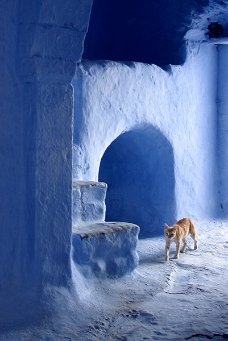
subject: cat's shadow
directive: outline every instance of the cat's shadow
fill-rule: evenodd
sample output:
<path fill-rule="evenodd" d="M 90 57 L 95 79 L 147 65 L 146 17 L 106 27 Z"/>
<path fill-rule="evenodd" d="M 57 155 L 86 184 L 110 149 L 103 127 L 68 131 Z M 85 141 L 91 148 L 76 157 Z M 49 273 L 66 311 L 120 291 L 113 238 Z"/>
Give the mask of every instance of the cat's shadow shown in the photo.
<path fill-rule="evenodd" d="M 177 261 L 181 259 L 179 258 L 181 258 L 185 255 L 190 254 L 190 252 L 194 252 L 195 251 L 194 248 L 190 248 L 188 247 L 184 252 L 180 252 L 180 255 L 178 259 L 175 255 L 170 256 L 169 260 L 170 259 L 172 261 Z"/>
<path fill-rule="evenodd" d="M 165 261 L 165 256 L 162 252 L 158 252 L 158 253 L 151 255 L 152 254 L 142 255 L 144 254 L 139 255 L 139 265 L 151 264 L 151 265 L 168 263 L 169 262 Z M 195 251 L 194 248 L 188 248 L 185 252 L 181 253 L 180 257 L 178 258 L 175 257 L 174 253 L 170 255 L 169 261 L 173 262 L 175 261 L 177 262 L 185 255 L 189 254 L 189 252 L 193 252 Z"/>
<path fill-rule="evenodd" d="M 140 253 L 139 251 L 139 265 L 147 264 L 150 265 L 162 264 L 166 264 L 169 262 L 165 261 L 165 257 L 164 250 L 157 250 L 149 254 L 145 254 L 141 251 Z M 186 251 L 181 253 L 180 256 L 180 258 L 175 258 L 175 247 L 174 249 L 170 251 L 170 261 L 172 262 L 176 261 L 177 262 L 185 255 L 195 252 L 194 248 L 192 247 L 187 246 L 187 247 Z"/>

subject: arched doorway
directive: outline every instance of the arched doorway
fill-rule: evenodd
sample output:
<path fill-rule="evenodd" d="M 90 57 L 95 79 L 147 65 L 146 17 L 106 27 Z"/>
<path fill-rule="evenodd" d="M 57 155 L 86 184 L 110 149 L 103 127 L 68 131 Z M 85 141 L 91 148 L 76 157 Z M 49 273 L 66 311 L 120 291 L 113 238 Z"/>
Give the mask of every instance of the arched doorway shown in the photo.
<path fill-rule="evenodd" d="M 176 210 L 175 197 L 174 159 L 172 146 L 163 134 L 157 129 L 150 127 L 137 129 L 124 133 L 114 140 L 106 150 L 101 161 L 99 173 L 99 181 L 103 181 L 108 184 L 108 188 L 106 200 L 106 221 L 124 221 L 138 224 L 141 228 L 140 237 L 143 238 L 161 234 L 163 231 L 163 225 L 166 221 L 171 224 L 175 219 L 175 212 Z"/>

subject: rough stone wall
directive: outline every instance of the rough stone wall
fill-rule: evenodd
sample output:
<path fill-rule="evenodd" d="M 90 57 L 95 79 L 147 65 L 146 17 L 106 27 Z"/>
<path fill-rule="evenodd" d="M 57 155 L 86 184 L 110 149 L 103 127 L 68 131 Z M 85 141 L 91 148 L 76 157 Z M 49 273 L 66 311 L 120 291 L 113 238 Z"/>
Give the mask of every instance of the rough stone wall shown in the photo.
<path fill-rule="evenodd" d="M 26 189 L 25 182 L 25 161 L 23 136 L 24 130 L 23 123 L 24 123 L 22 107 L 22 102 L 21 85 L 18 79 L 17 69 L 18 9 L 19 1 L 6 1 L 0 2 L 0 77 L 1 81 L 0 88 L 0 114 L 1 118 L 0 131 L 0 191 L 1 195 L 0 206 L 0 238 L 1 242 L 0 253 L 0 303 L 1 311 L 5 310 L 5 318 L 10 317 L 6 308 L 10 304 L 11 296 L 6 291 L 13 292 L 24 283 L 28 269 L 27 263 L 24 256 L 27 255 L 27 260 L 30 252 L 27 241 L 29 237 L 30 231 L 25 235 L 25 193 Z M 5 298 L 8 302 L 5 304 Z M 1 314 L 1 319 L 3 318 L 3 314 Z"/>

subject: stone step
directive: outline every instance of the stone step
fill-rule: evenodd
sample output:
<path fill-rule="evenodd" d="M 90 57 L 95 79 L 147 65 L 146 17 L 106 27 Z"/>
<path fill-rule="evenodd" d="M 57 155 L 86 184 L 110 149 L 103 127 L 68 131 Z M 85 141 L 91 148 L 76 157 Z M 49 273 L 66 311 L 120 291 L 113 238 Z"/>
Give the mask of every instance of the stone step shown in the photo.
<path fill-rule="evenodd" d="M 87 222 L 96 222 L 105 220 L 105 210 L 106 212 L 105 200 L 107 188 L 107 184 L 102 182 L 84 181 L 73 181 L 73 190 L 72 199 L 73 203 L 72 210 L 72 216 L 73 224 L 79 224 Z"/>
<path fill-rule="evenodd" d="M 138 255 L 136 250 L 139 232 L 139 228 L 137 225 L 123 222 L 98 222 L 94 223 L 78 225 L 73 227 L 72 242 L 72 246 L 73 250 L 72 254 L 73 260 L 85 277 L 90 277 L 93 275 L 103 278 L 107 277 L 112 278 L 121 277 L 133 271 L 136 267 L 138 263 Z"/>

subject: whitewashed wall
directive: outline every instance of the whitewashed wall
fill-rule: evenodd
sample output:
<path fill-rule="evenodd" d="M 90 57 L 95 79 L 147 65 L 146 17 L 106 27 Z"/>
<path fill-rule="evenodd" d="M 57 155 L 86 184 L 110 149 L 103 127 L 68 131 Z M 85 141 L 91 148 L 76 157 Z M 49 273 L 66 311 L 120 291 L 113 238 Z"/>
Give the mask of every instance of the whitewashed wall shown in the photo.
<path fill-rule="evenodd" d="M 217 127 L 216 91 L 217 87 L 217 55 L 216 48 L 206 44 L 189 44 L 187 60 L 183 66 L 170 66 L 169 73 L 154 65 L 135 63 L 122 63 L 107 61 L 94 62 L 90 61 L 83 61 L 79 67 L 76 77 L 74 78 L 75 96 L 74 143 L 74 156 L 73 172 L 76 179 L 97 181 L 101 159 L 106 149 L 117 137 L 125 132 L 138 128 L 144 125 L 150 125 L 158 129 L 167 139 L 173 147 L 175 168 L 175 194 L 177 217 L 190 216 L 197 218 L 216 215 L 218 203 L 216 149 Z"/>

